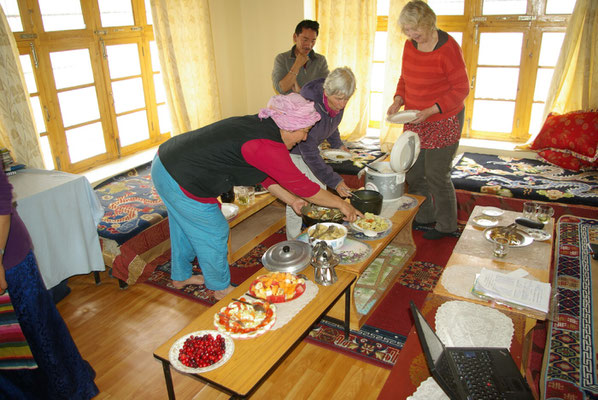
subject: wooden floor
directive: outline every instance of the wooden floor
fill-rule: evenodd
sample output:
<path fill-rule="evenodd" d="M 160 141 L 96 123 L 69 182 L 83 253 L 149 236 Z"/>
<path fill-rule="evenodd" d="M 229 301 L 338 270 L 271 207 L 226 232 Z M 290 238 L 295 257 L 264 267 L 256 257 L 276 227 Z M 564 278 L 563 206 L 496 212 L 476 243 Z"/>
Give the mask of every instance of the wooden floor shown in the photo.
<path fill-rule="evenodd" d="M 64 319 L 82 355 L 96 371 L 96 383 L 101 392 L 95 399 L 166 399 L 167 395 L 161 364 L 152 356 L 153 350 L 189 323 L 193 318 L 208 308 L 202 305 L 144 284 L 137 284 L 121 291 L 116 281 L 103 272 L 101 284 L 97 287 L 91 274 L 69 278 L 70 294 L 58 303 L 57 307 Z M 295 348 L 263 383 L 250 399 L 376 399 L 389 374 L 387 370 L 318 346 L 301 341 Z M 228 399 L 221 392 L 191 377 L 173 372 L 174 385 L 177 399 Z"/>

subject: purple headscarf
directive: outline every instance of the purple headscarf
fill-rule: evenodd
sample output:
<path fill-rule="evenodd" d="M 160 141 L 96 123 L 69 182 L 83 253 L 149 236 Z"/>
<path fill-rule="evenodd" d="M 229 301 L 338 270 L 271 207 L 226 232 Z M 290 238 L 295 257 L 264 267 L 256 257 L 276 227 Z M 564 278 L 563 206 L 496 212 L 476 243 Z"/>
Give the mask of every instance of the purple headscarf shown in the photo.
<path fill-rule="evenodd" d="M 313 102 L 305 99 L 299 93 L 293 93 L 286 95 L 274 95 L 269 101 L 266 108 L 261 109 L 258 115 L 261 119 L 271 117 L 280 129 L 288 131 L 293 131 L 312 126 L 321 118 L 320 114 L 315 110 Z"/>

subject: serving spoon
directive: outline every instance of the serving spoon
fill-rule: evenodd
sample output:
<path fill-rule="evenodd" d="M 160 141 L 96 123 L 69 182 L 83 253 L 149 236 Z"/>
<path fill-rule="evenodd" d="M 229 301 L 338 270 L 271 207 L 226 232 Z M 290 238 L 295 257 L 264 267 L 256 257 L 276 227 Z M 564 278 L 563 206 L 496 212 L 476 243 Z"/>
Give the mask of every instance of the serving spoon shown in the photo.
<path fill-rule="evenodd" d="M 238 299 L 239 298 L 234 298 L 231 300 L 235 301 L 251 306 L 256 312 L 260 312 L 264 313 L 267 311 L 266 310 L 261 304 L 257 303 L 253 303 Z"/>

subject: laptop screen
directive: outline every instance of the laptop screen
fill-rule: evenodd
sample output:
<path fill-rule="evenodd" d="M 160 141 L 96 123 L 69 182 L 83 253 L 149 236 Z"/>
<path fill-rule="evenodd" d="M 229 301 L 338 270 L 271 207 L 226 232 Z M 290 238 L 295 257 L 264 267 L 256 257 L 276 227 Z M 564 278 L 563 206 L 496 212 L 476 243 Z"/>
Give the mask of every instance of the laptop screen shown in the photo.
<path fill-rule="evenodd" d="M 414 316 L 419 319 L 419 326 L 421 327 L 422 333 L 424 336 L 424 340 L 429 349 L 429 354 L 432 358 L 432 362 L 436 365 L 444 349 L 442 342 L 431 328 L 420 312 L 415 308 Z"/>

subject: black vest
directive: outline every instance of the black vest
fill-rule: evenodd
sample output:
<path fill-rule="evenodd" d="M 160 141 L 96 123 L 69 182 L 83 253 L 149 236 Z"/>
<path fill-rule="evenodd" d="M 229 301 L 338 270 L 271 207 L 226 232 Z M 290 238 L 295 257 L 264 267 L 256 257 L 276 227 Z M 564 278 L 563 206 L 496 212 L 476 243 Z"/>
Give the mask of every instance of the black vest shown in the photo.
<path fill-rule="evenodd" d="M 159 157 L 165 168 L 178 184 L 191 193 L 199 197 L 216 197 L 222 193 L 229 191 L 233 186 L 251 186 L 261 182 L 266 178 L 267 174 L 248 164 L 243 157 L 241 151 L 242 145 L 250 140 L 261 139 L 267 139 L 277 142 L 283 143 L 280 130 L 272 119 L 268 118 L 260 120 L 256 114 L 246 116 L 228 118 L 193 131 L 173 137 L 159 147 Z"/>

